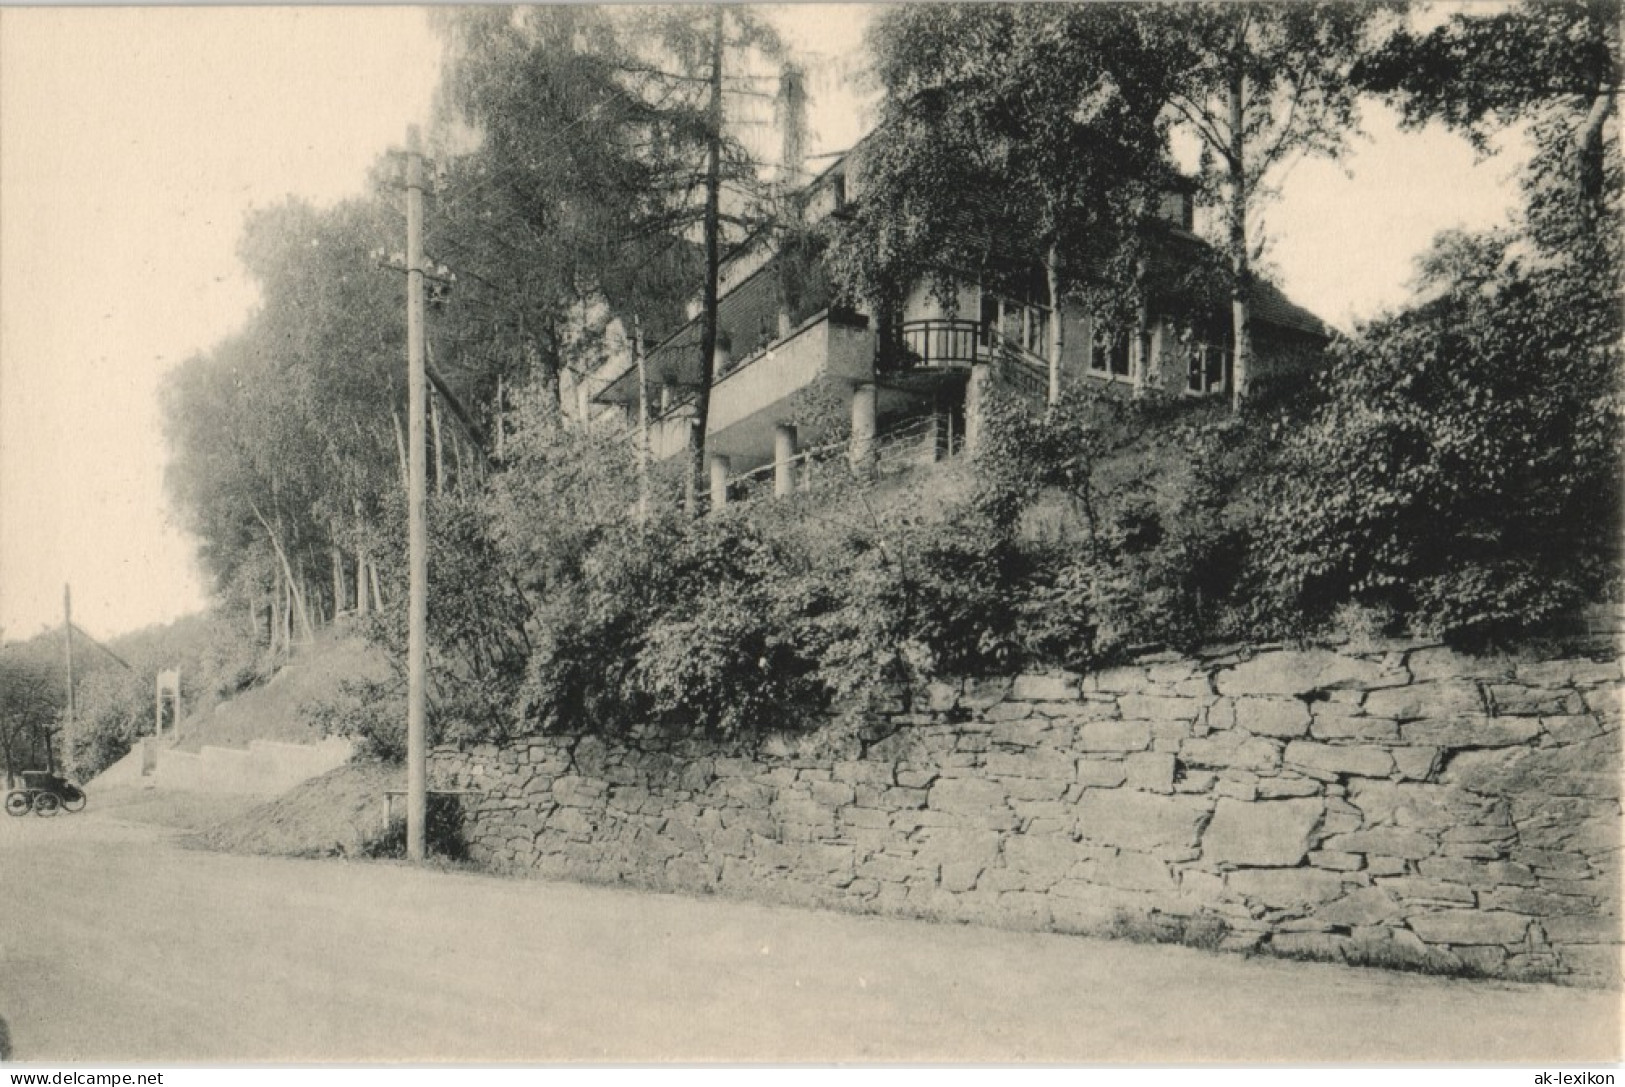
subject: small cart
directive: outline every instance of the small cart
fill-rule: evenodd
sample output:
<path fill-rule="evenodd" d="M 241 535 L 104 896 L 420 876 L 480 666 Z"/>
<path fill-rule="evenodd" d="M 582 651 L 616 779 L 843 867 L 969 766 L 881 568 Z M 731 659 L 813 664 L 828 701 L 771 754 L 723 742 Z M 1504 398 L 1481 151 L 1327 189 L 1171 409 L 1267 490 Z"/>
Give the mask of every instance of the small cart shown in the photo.
<path fill-rule="evenodd" d="M 63 778 L 48 771 L 22 771 L 23 786 L 6 793 L 4 802 L 7 814 L 16 817 L 32 813 L 44 817 L 54 816 L 59 810 L 73 813 L 82 810 L 87 802 L 86 794 L 77 786 Z"/>

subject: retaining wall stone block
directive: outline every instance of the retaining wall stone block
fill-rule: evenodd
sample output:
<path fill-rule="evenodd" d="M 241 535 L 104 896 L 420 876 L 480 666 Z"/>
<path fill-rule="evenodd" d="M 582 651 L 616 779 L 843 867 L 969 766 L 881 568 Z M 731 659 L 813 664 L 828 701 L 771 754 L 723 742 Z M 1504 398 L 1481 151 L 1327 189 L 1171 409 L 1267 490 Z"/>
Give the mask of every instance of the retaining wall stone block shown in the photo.
<path fill-rule="evenodd" d="M 1114 694 L 1137 693 L 1146 690 L 1151 683 L 1144 667 L 1128 666 L 1121 666 L 1099 670 L 1083 677 L 1081 687 L 1084 692 L 1096 692 Z"/>
<path fill-rule="evenodd" d="M 1125 890 L 1174 893 L 1179 887 L 1168 864 L 1153 856 L 1138 852 L 1124 851 L 1085 862 L 1078 870 L 1078 875 L 1083 879 L 1109 887 Z"/>
<path fill-rule="evenodd" d="M 1283 761 L 1286 766 L 1340 776 L 1349 775 L 1377 778 L 1387 777 L 1394 772 L 1395 765 L 1393 756 L 1383 748 L 1367 745 L 1332 745 L 1308 741 L 1292 741 L 1286 745 Z"/>
<path fill-rule="evenodd" d="M 1528 917 L 1512 913 L 1478 910 L 1446 910 L 1437 912 L 1413 914 L 1408 919 L 1409 927 L 1430 944 L 1501 945 L 1520 943 L 1526 938 L 1530 922 Z"/>
<path fill-rule="evenodd" d="M 1077 675 L 1065 673 L 1023 674 L 1015 677 L 1009 697 L 1014 700 L 1033 701 L 1068 701 L 1076 698 L 1080 691 L 1080 680 Z"/>
<path fill-rule="evenodd" d="M 1369 716 L 1394 719 L 1401 722 L 1428 719 L 1467 717 L 1484 714 L 1487 708 L 1477 683 L 1462 681 L 1440 680 L 1407 686 L 1370 691 L 1363 700 L 1362 706 Z"/>
<path fill-rule="evenodd" d="M 1082 750 L 1091 752 L 1106 751 L 1120 752 L 1143 751 L 1149 747 L 1151 738 L 1150 725 L 1147 721 L 1100 721 L 1084 723 L 1079 730 L 1079 745 Z"/>
<path fill-rule="evenodd" d="M 1159 695 L 1124 694 L 1118 700 L 1118 705 L 1123 718 L 1153 722 L 1194 722 L 1201 716 L 1207 705 L 1208 699 L 1200 697 L 1175 697 Z"/>
<path fill-rule="evenodd" d="M 1503 909 L 1537 916 L 1582 915 L 1597 912 L 1594 902 L 1589 896 L 1560 894 L 1543 889 L 1519 887 L 1499 887 L 1480 893 L 1478 900 L 1481 909 Z M 1598 886 L 1596 891 L 1601 892 L 1602 888 Z"/>
<path fill-rule="evenodd" d="M 1268 652 L 1215 674 L 1215 687 L 1224 695 L 1264 694 L 1269 695 L 1295 695 L 1328 688 L 1360 688 L 1392 681 L 1391 675 L 1378 664 L 1326 650 Z"/>
<path fill-rule="evenodd" d="M 1386 889 L 1379 887 L 1361 887 L 1333 900 L 1328 900 L 1316 909 L 1314 916 L 1331 924 L 1342 926 L 1373 926 L 1389 923 L 1400 917 L 1403 911 L 1399 902 Z"/>
<path fill-rule="evenodd" d="M 1187 740 L 1179 747 L 1180 760 L 1190 766 L 1218 769 L 1235 768 L 1254 770 L 1273 770 L 1280 766 L 1280 747 L 1271 740 L 1250 736 L 1239 731 L 1219 731 L 1206 737 Z"/>
<path fill-rule="evenodd" d="M 1524 865 L 1499 861 L 1487 862 L 1446 857 L 1433 857 L 1419 861 L 1418 868 L 1423 876 L 1454 882 L 1477 888 L 1505 885 L 1532 886 L 1536 882 L 1533 871 Z"/>
<path fill-rule="evenodd" d="M 1312 718 L 1309 731 L 1314 738 L 1322 741 L 1350 740 L 1393 743 L 1399 736 L 1398 722 L 1389 719 L 1350 713 L 1347 707 L 1332 703 L 1318 703 L 1309 707 Z"/>
<path fill-rule="evenodd" d="M 1279 776 L 1260 779 L 1257 786 L 1257 795 L 1263 799 L 1277 799 L 1316 796 L 1322 792 L 1322 784 L 1313 779 L 1289 773 Z"/>
<path fill-rule="evenodd" d="M 1208 817 L 1208 806 L 1202 801 L 1178 795 L 1171 796 L 1128 790 L 1086 789 L 1078 802 L 1078 829 L 1084 837 L 1093 842 L 1149 852 L 1159 846 L 1189 847 L 1197 845 L 1201 827 Z"/>
<path fill-rule="evenodd" d="M 1491 705 L 1498 714 L 1509 716 L 1543 716 L 1576 714 L 1585 711 L 1585 702 L 1577 692 L 1566 690 L 1551 690 L 1519 684 L 1490 684 L 1488 689 Z"/>
<path fill-rule="evenodd" d="M 1272 907 L 1292 909 L 1330 901 L 1341 896 L 1344 888 L 1343 877 L 1337 873 L 1313 868 L 1245 868 L 1230 872 L 1226 879 L 1229 890 Z"/>
<path fill-rule="evenodd" d="M 990 775 L 1000 778 L 1012 777 L 1044 779 L 1052 781 L 1071 782 L 1076 776 L 1076 766 L 1073 758 L 1068 752 L 1056 750 L 1034 749 L 1017 753 L 996 751 L 988 753 L 984 760 L 984 767 Z"/>
<path fill-rule="evenodd" d="M 1212 820 L 1202 837 L 1202 856 L 1206 862 L 1264 866 L 1290 866 L 1299 864 L 1305 857 L 1324 813 L 1324 803 L 1317 798 L 1251 802 L 1222 798 L 1217 803 Z"/>
<path fill-rule="evenodd" d="M 1379 878 L 1376 885 L 1410 903 L 1430 903 L 1448 905 L 1474 905 L 1477 900 L 1475 892 L 1467 886 L 1442 880 L 1410 876 Z"/>
<path fill-rule="evenodd" d="M 1127 767 L 1123 760 L 1097 758 L 1078 759 L 1075 765 L 1077 782 L 1084 786 L 1110 789 L 1124 784 L 1127 778 Z"/>
<path fill-rule="evenodd" d="M 1540 735 L 1541 729 L 1537 718 L 1460 716 L 1449 718 L 1432 718 L 1407 722 L 1401 725 L 1401 742 L 1408 745 L 1427 745 L 1449 748 L 1475 748 L 1515 746 L 1526 743 Z"/>
<path fill-rule="evenodd" d="M 928 805 L 931 809 L 947 812 L 981 812 L 990 809 L 1007 810 L 1007 792 L 1003 786 L 995 782 L 975 777 L 946 777 L 938 780 L 929 790 Z"/>
<path fill-rule="evenodd" d="M 1309 706 L 1299 699 L 1245 696 L 1234 701 L 1236 726 L 1254 734 L 1282 738 L 1302 737 L 1309 731 L 1311 720 Z"/>
<path fill-rule="evenodd" d="M 1123 765 L 1126 772 L 1126 784 L 1132 788 L 1161 793 L 1172 793 L 1176 766 L 1175 755 L 1164 752 L 1140 752 L 1129 754 L 1125 759 Z"/>
<path fill-rule="evenodd" d="M 917 859 L 927 867 L 952 863 L 964 863 L 991 864 L 999 854 L 1002 838 L 998 832 L 947 827 L 922 829 L 919 833 Z"/>
<path fill-rule="evenodd" d="M 1322 844 L 1322 848 L 1333 851 L 1398 857 L 1414 860 L 1431 856 L 1436 850 L 1436 841 L 1419 830 L 1393 827 L 1377 827 L 1371 829 L 1330 836 Z"/>

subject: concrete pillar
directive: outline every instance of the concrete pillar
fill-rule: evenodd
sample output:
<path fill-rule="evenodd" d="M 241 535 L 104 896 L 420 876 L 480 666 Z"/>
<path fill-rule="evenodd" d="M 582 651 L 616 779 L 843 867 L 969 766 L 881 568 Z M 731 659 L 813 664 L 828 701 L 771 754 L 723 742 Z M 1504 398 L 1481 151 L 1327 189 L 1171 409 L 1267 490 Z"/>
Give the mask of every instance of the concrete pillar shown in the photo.
<path fill-rule="evenodd" d="M 797 432 L 795 426 L 788 424 L 779 424 L 775 426 L 774 449 L 774 487 L 775 495 L 781 497 L 792 494 L 795 489 L 795 458 L 797 451 Z"/>
<path fill-rule="evenodd" d="M 872 470 L 874 459 L 877 422 L 876 414 L 877 392 L 874 383 L 862 383 L 854 387 L 851 399 L 851 435 L 849 453 L 850 462 L 855 472 L 865 476 Z"/>
<path fill-rule="evenodd" d="M 731 465 L 729 456 L 718 454 L 712 454 L 709 460 L 711 505 L 713 509 L 720 509 L 727 504 L 727 491 Z"/>
<path fill-rule="evenodd" d="M 991 375 L 990 364 L 985 362 L 977 362 L 971 368 L 965 395 L 965 424 L 964 447 L 967 453 L 975 454 L 980 444 L 983 425 L 984 402 Z"/>

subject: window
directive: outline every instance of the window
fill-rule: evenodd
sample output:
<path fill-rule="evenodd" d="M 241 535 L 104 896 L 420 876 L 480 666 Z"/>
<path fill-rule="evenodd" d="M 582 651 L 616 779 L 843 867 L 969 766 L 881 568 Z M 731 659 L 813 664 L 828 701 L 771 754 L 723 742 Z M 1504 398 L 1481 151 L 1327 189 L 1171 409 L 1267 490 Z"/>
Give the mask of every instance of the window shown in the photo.
<path fill-rule="evenodd" d="M 980 312 L 982 342 L 990 347 L 995 329 L 1002 340 L 1040 358 L 1048 359 L 1049 345 L 1050 313 L 1046 307 L 1007 300 L 984 290 L 981 295 Z"/>
<path fill-rule="evenodd" d="M 1102 376 L 1127 379 L 1131 373 L 1130 336 L 1128 332 L 1099 327 L 1095 334 L 1089 365 L 1091 371 Z"/>
<path fill-rule="evenodd" d="M 1168 191 L 1161 196 L 1159 211 L 1161 218 L 1170 223 L 1187 231 L 1192 230 L 1194 217 L 1193 200 L 1191 194 L 1178 191 Z"/>
<path fill-rule="evenodd" d="M 1191 393 L 1201 395 L 1227 392 L 1232 368 L 1230 352 L 1225 348 L 1211 344 L 1194 342 L 1189 345 L 1187 390 Z"/>

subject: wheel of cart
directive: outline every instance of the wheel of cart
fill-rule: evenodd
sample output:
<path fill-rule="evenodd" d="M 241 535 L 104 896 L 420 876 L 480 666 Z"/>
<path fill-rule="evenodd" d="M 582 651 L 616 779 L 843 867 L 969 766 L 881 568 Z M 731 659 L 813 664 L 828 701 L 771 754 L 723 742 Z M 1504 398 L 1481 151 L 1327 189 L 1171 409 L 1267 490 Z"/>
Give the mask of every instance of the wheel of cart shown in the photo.
<path fill-rule="evenodd" d="M 5 809 L 8 815 L 15 817 L 26 815 L 32 810 L 33 802 L 31 793 L 25 789 L 17 789 L 8 791 L 5 797 Z"/>
<path fill-rule="evenodd" d="M 71 783 L 64 782 L 58 793 L 62 809 L 67 812 L 74 813 L 83 810 L 87 803 L 87 796 L 81 788 Z"/>
<path fill-rule="evenodd" d="M 56 793 L 42 790 L 34 794 L 33 805 L 33 810 L 36 815 L 42 817 L 55 816 L 62 805 Z"/>

